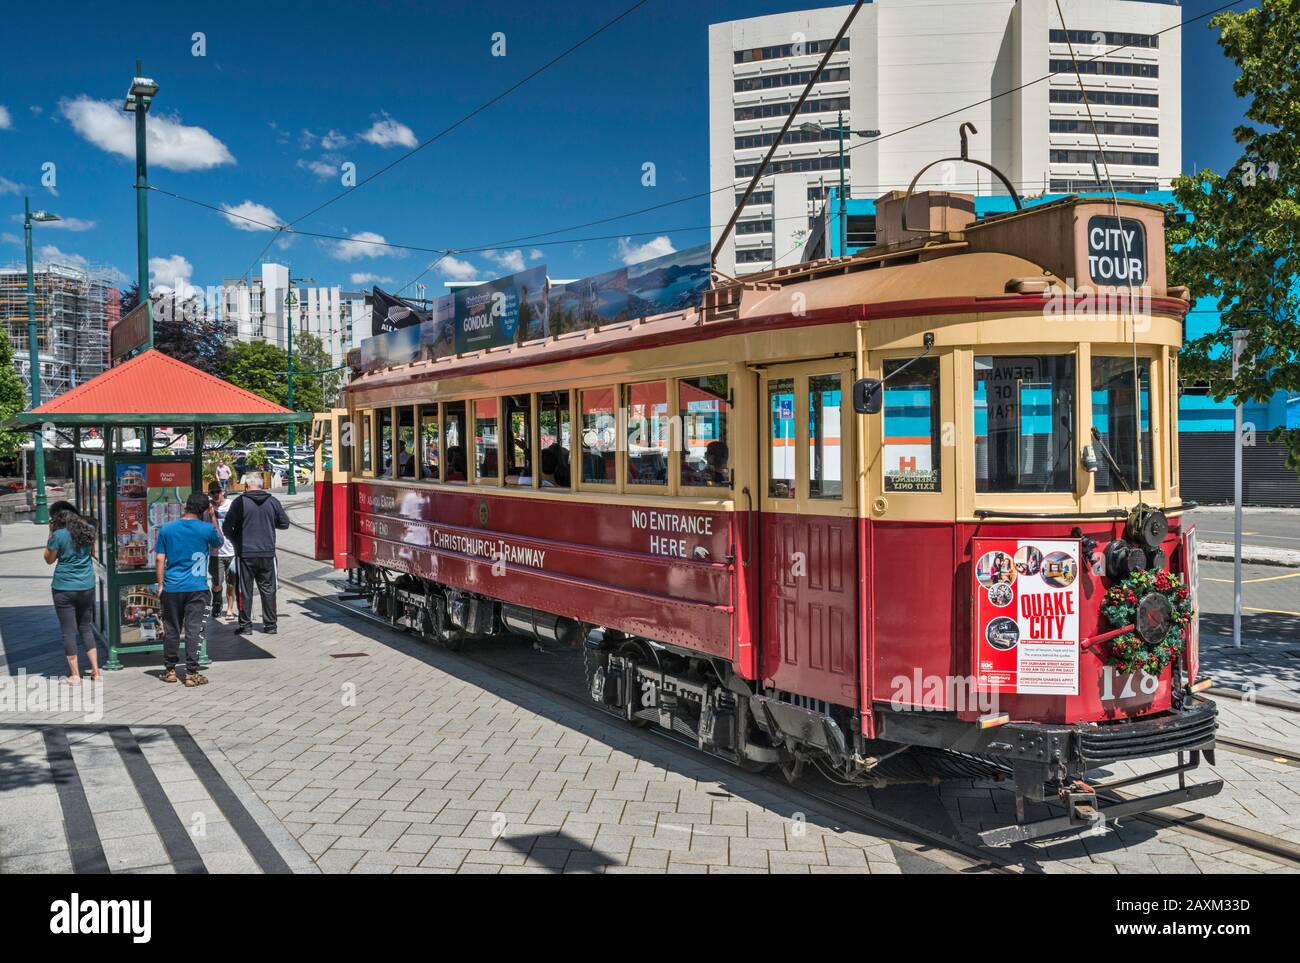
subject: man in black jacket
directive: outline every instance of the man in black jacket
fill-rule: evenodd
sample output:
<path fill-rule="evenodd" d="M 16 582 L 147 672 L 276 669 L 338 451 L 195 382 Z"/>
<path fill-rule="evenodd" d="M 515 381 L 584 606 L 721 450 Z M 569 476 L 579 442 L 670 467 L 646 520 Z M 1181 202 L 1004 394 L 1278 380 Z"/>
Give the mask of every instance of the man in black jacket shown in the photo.
<path fill-rule="evenodd" d="M 245 635 L 252 632 L 252 597 L 255 585 L 261 600 L 264 630 L 268 635 L 277 633 L 276 590 L 276 530 L 288 530 L 290 523 L 286 511 L 276 498 L 262 489 L 261 475 L 250 473 L 244 477 L 245 491 L 231 506 L 222 527 L 223 533 L 234 544 L 237 570 L 238 634 Z"/>

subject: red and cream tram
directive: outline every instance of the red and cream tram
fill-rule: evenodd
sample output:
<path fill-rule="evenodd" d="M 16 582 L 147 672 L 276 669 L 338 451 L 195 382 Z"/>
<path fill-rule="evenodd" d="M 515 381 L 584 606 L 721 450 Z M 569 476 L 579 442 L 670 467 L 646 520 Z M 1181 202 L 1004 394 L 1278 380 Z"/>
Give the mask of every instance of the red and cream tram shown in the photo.
<path fill-rule="evenodd" d="M 1215 707 L 1197 695 L 1194 534 L 1182 525 L 1176 437 L 1177 363 L 1188 293 L 1166 287 L 1163 208 L 1074 197 L 976 221 L 969 195 L 884 196 L 878 205 L 879 246 L 854 256 L 799 265 L 716 286 L 697 308 L 361 374 L 349 384 L 346 407 L 318 417 L 318 557 L 358 571 L 375 610 L 411 630 L 456 648 L 472 637 L 502 632 L 585 647 L 590 698 L 636 724 L 663 726 L 736 763 L 798 771 L 810 764 L 843 780 L 868 782 L 877 762 L 906 745 L 979 756 L 1013 776 L 1018 799 L 1062 801 L 1064 816 L 985 834 L 991 844 L 1095 826 L 1100 813 L 1124 814 L 1214 794 L 1221 784 L 1184 778 L 1214 746 Z M 1154 777 L 1177 778 L 1178 788 L 1107 806 L 1084 775 L 1113 763 L 1175 755 Z"/>

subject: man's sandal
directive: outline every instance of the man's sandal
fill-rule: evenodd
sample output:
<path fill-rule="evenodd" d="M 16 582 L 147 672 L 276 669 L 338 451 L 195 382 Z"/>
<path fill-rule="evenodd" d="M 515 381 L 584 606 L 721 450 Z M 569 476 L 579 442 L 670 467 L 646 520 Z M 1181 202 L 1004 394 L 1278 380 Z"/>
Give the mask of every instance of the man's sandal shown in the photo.
<path fill-rule="evenodd" d="M 160 681 L 167 683 L 176 683 L 178 680 L 177 675 L 174 669 L 169 669 L 164 671 L 159 677 Z"/>
<path fill-rule="evenodd" d="M 185 687 L 195 687 L 208 684 L 209 680 L 206 676 L 196 673 L 187 673 L 183 683 Z"/>

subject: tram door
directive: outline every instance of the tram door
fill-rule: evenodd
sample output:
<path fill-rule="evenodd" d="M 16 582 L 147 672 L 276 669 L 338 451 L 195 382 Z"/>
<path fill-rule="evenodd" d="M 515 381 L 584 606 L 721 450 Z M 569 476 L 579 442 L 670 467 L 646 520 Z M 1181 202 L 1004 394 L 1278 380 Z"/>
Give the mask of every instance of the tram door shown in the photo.
<path fill-rule="evenodd" d="M 313 415 L 312 442 L 314 451 L 315 527 L 315 559 L 333 562 L 336 567 L 347 567 L 349 536 L 347 529 L 347 516 L 350 443 L 350 426 L 347 409 L 334 409 L 330 412 Z"/>
<path fill-rule="evenodd" d="M 762 621 L 761 676 L 764 684 L 788 692 L 801 692 L 824 702 L 853 706 L 858 705 L 859 625 L 858 612 L 856 476 L 854 450 L 851 363 L 838 360 L 769 367 L 764 373 L 760 403 L 763 409 L 760 449 Z"/>

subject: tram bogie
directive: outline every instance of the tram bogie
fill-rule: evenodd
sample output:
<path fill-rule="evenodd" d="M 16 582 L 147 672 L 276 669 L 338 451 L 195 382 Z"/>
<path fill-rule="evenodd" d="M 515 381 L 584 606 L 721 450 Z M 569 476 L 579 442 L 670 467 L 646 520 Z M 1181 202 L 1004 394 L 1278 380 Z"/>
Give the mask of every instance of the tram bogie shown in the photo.
<path fill-rule="evenodd" d="M 1065 816 L 987 833 L 990 845 L 1090 828 L 1104 817 L 1214 794 L 1221 784 L 1185 778 L 1214 747 L 1215 707 L 1202 699 L 1195 616 L 1196 549 L 1177 483 L 1177 358 L 1188 295 L 1165 284 L 1162 209 L 1146 203 L 1069 199 L 972 223 L 961 195 L 932 194 L 928 206 L 955 205 L 949 231 L 907 231 L 895 195 L 879 201 L 880 247 L 860 255 L 774 271 L 715 289 L 700 308 L 357 375 L 344 408 L 318 417 L 337 461 L 323 478 L 332 535 L 317 553 L 354 572 L 376 615 L 451 649 L 504 633 L 543 647 L 581 649 L 591 701 L 634 725 L 656 726 L 747 768 L 777 766 L 792 779 L 812 768 L 839 782 L 876 786 L 890 781 L 895 756 L 937 753 L 1006 780 L 1020 801 L 1056 800 Z M 1178 789 L 1115 805 L 1090 773 L 1153 756 L 1177 756 Z M 1117 220 L 1140 224 L 1142 291 L 1086 281 L 1108 252 L 1089 237 Z"/>

